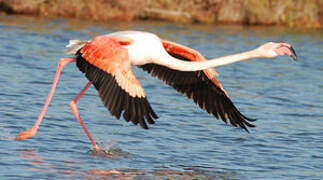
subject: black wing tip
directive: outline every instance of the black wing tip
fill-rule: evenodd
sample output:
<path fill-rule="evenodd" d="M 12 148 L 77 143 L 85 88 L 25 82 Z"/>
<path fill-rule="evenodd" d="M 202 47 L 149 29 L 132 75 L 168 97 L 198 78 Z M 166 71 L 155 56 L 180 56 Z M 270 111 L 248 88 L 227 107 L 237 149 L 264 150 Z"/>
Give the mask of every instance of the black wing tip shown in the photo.
<path fill-rule="evenodd" d="M 135 126 L 136 125 L 140 124 L 140 126 L 144 129 L 148 130 L 149 128 L 147 124 L 155 124 L 154 118 L 155 119 L 159 118 L 158 117 L 151 107 L 146 97 L 133 97 L 129 96 L 127 97 L 132 99 L 128 101 L 130 102 L 132 101 L 135 103 L 130 103 L 129 106 L 131 110 L 131 107 L 133 111 L 134 112 L 127 115 L 131 117 L 124 117 L 127 122 L 129 122 L 130 121 L 125 118 L 131 119 L 131 120 Z M 126 110 L 125 113 L 127 112 Z"/>
<path fill-rule="evenodd" d="M 243 128 L 246 132 L 250 134 L 249 130 L 247 128 Z"/>
<path fill-rule="evenodd" d="M 148 130 L 146 129 L 150 129 L 149 128 L 145 122 L 146 121 L 140 121 L 140 125 L 142 128 Z"/>
<path fill-rule="evenodd" d="M 255 119 L 249 118 L 240 113 L 237 109 L 232 110 L 234 111 L 229 111 L 227 115 L 230 122 L 233 126 L 238 127 L 244 130 L 248 133 L 250 133 L 247 127 L 252 128 L 256 127 L 256 125 L 249 123 L 257 120 Z"/>
<path fill-rule="evenodd" d="M 248 118 L 244 116 L 242 116 L 243 118 L 241 121 L 242 126 L 239 126 L 243 129 L 248 133 L 250 133 L 247 127 L 252 128 L 256 127 L 257 126 L 248 122 L 253 122 L 257 120 L 255 119 Z"/>
<path fill-rule="evenodd" d="M 250 122 L 254 122 L 258 120 L 254 118 L 249 118 L 245 116 L 242 116 L 244 119 Z"/>

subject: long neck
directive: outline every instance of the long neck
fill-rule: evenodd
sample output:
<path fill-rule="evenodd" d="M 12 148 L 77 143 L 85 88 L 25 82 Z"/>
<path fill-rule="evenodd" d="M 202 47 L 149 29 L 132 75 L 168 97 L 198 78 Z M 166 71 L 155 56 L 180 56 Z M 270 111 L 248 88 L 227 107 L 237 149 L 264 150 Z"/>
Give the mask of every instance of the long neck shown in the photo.
<path fill-rule="evenodd" d="M 225 65 L 241 61 L 253 58 L 257 58 L 261 57 L 257 51 L 255 50 L 250 50 L 252 51 L 248 51 L 232 55 L 216 58 L 210 60 L 204 61 L 184 61 L 173 57 L 168 54 L 163 57 L 159 58 L 153 59 L 153 63 L 154 63 L 165 66 L 171 69 L 182 71 L 197 71 L 206 69 Z"/>

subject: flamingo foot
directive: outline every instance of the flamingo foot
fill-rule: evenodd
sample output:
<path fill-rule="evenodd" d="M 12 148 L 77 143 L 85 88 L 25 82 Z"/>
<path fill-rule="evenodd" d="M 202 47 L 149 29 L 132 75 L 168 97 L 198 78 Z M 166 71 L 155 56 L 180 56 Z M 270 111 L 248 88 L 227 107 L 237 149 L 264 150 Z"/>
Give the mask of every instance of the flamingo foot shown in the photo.
<path fill-rule="evenodd" d="M 30 128 L 30 129 L 23 131 L 18 134 L 17 135 L 15 139 L 16 140 L 24 140 L 32 137 L 36 135 L 37 130 L 33 128 Z"/>

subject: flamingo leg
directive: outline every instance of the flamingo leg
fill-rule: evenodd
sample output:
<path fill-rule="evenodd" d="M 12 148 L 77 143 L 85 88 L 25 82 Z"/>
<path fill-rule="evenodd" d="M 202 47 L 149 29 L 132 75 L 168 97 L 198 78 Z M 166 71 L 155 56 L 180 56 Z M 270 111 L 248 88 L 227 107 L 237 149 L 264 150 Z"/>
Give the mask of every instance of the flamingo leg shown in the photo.
<path fill-rule="evenodd" d="M 93 146 L 93 147 L 96 151 L 100 151 L 100 149 L 96 143 L 95 142 L 86 126 L 82 120 L 78 112 L 77 103 L 78 101 L 88 88 L 91 86 L 92 82 L 90 82 L 86 84 L 86 85 L 83 89 L 76 97 L 72 102 L 71 100 L 70 107 L 72 112 L 75 116 L 77 120 L 78 120 L 80 124 L 83 128 L 85 132 L 89 138 Z"/>
<path fill-rule="evenodd" d="M 51 89 L 49 93 L 46 101 L 37 120 L 33 126 L 33 127 L 27 130 L 21 132 L 17 135 L 15 139 L 18 140 L 22 140 L 35 136 L 39 127 L 40 124 L 47 110 L 49 104 L 55 91 L 60 75 L 65 65 L 76 61 L 76 59 L 74 58 L 62 58 L 59 63 L 58 66 L 56 73 Z"/>

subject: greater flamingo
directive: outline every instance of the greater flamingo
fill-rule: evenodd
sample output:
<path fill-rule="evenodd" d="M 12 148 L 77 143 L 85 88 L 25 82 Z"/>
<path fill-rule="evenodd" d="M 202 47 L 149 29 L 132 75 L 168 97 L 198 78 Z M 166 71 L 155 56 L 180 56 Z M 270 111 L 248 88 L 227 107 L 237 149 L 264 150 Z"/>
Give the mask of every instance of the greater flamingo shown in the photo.
<path fill-rule="evenodd" d="M 122 31 L 96 37 L 90 41 L 71 40 L 68 46 L 67 53 L 75 55 L 75 58 L 62 58 L 59 63 L 55 78 L 45 104 L 38 118 L 33 127 L 20 133 L 16 136 L 16 140 L 23 140 L 31 137 L 35 135 L 44 116 L 51 99 L 54 93 L 61 72 L 64 66 L 69 63 L 76 62 L 77 67 L 85 74 L 89 81 L 83 89 L 70 104 L 72 112 L 83 128 L 90 140 L 95 150 L 100 151 L 100 149 L 95 142 L 81 118 L 78 112 L 77 102 L 92 83 L 98 91 L 100 97 L 104 105 L 110 112 L 114 116 L 119 119 L 122 113 L 124 119 L 128 122 L 139 123 L 144 129 L 148 129 L 146 122 L 150 124 L 154 124 L 154 119 L 158 118 L 149 103 L 144 91 L 131 70 L 132 65 L 138 66 L 152 75 L 162 80 L 167 84 L 194 101 L 201 108 L 205 110 L 210 114 L 214 115 L 217 119 L 221 119 L 226 123 L 230 122 L 233 126 L 239 126 L 248 132 L 247 127 L 255 127 L 251 122 L 256 120 L 242 115 L 233 104 L 228 95 L 216 78 L 217 72 L 212 68 L 253 58 L 271 58 L 282 55 L 290 55 L 295 61 L 297 58 L 296 53 L 290 44 L 269 42 L 253 50 L 223 57 L 207 60 L 197 51 L 185 46 L 169 41 L 161 39 L 154 34 L 146 32 L 134 31 Z"/>

